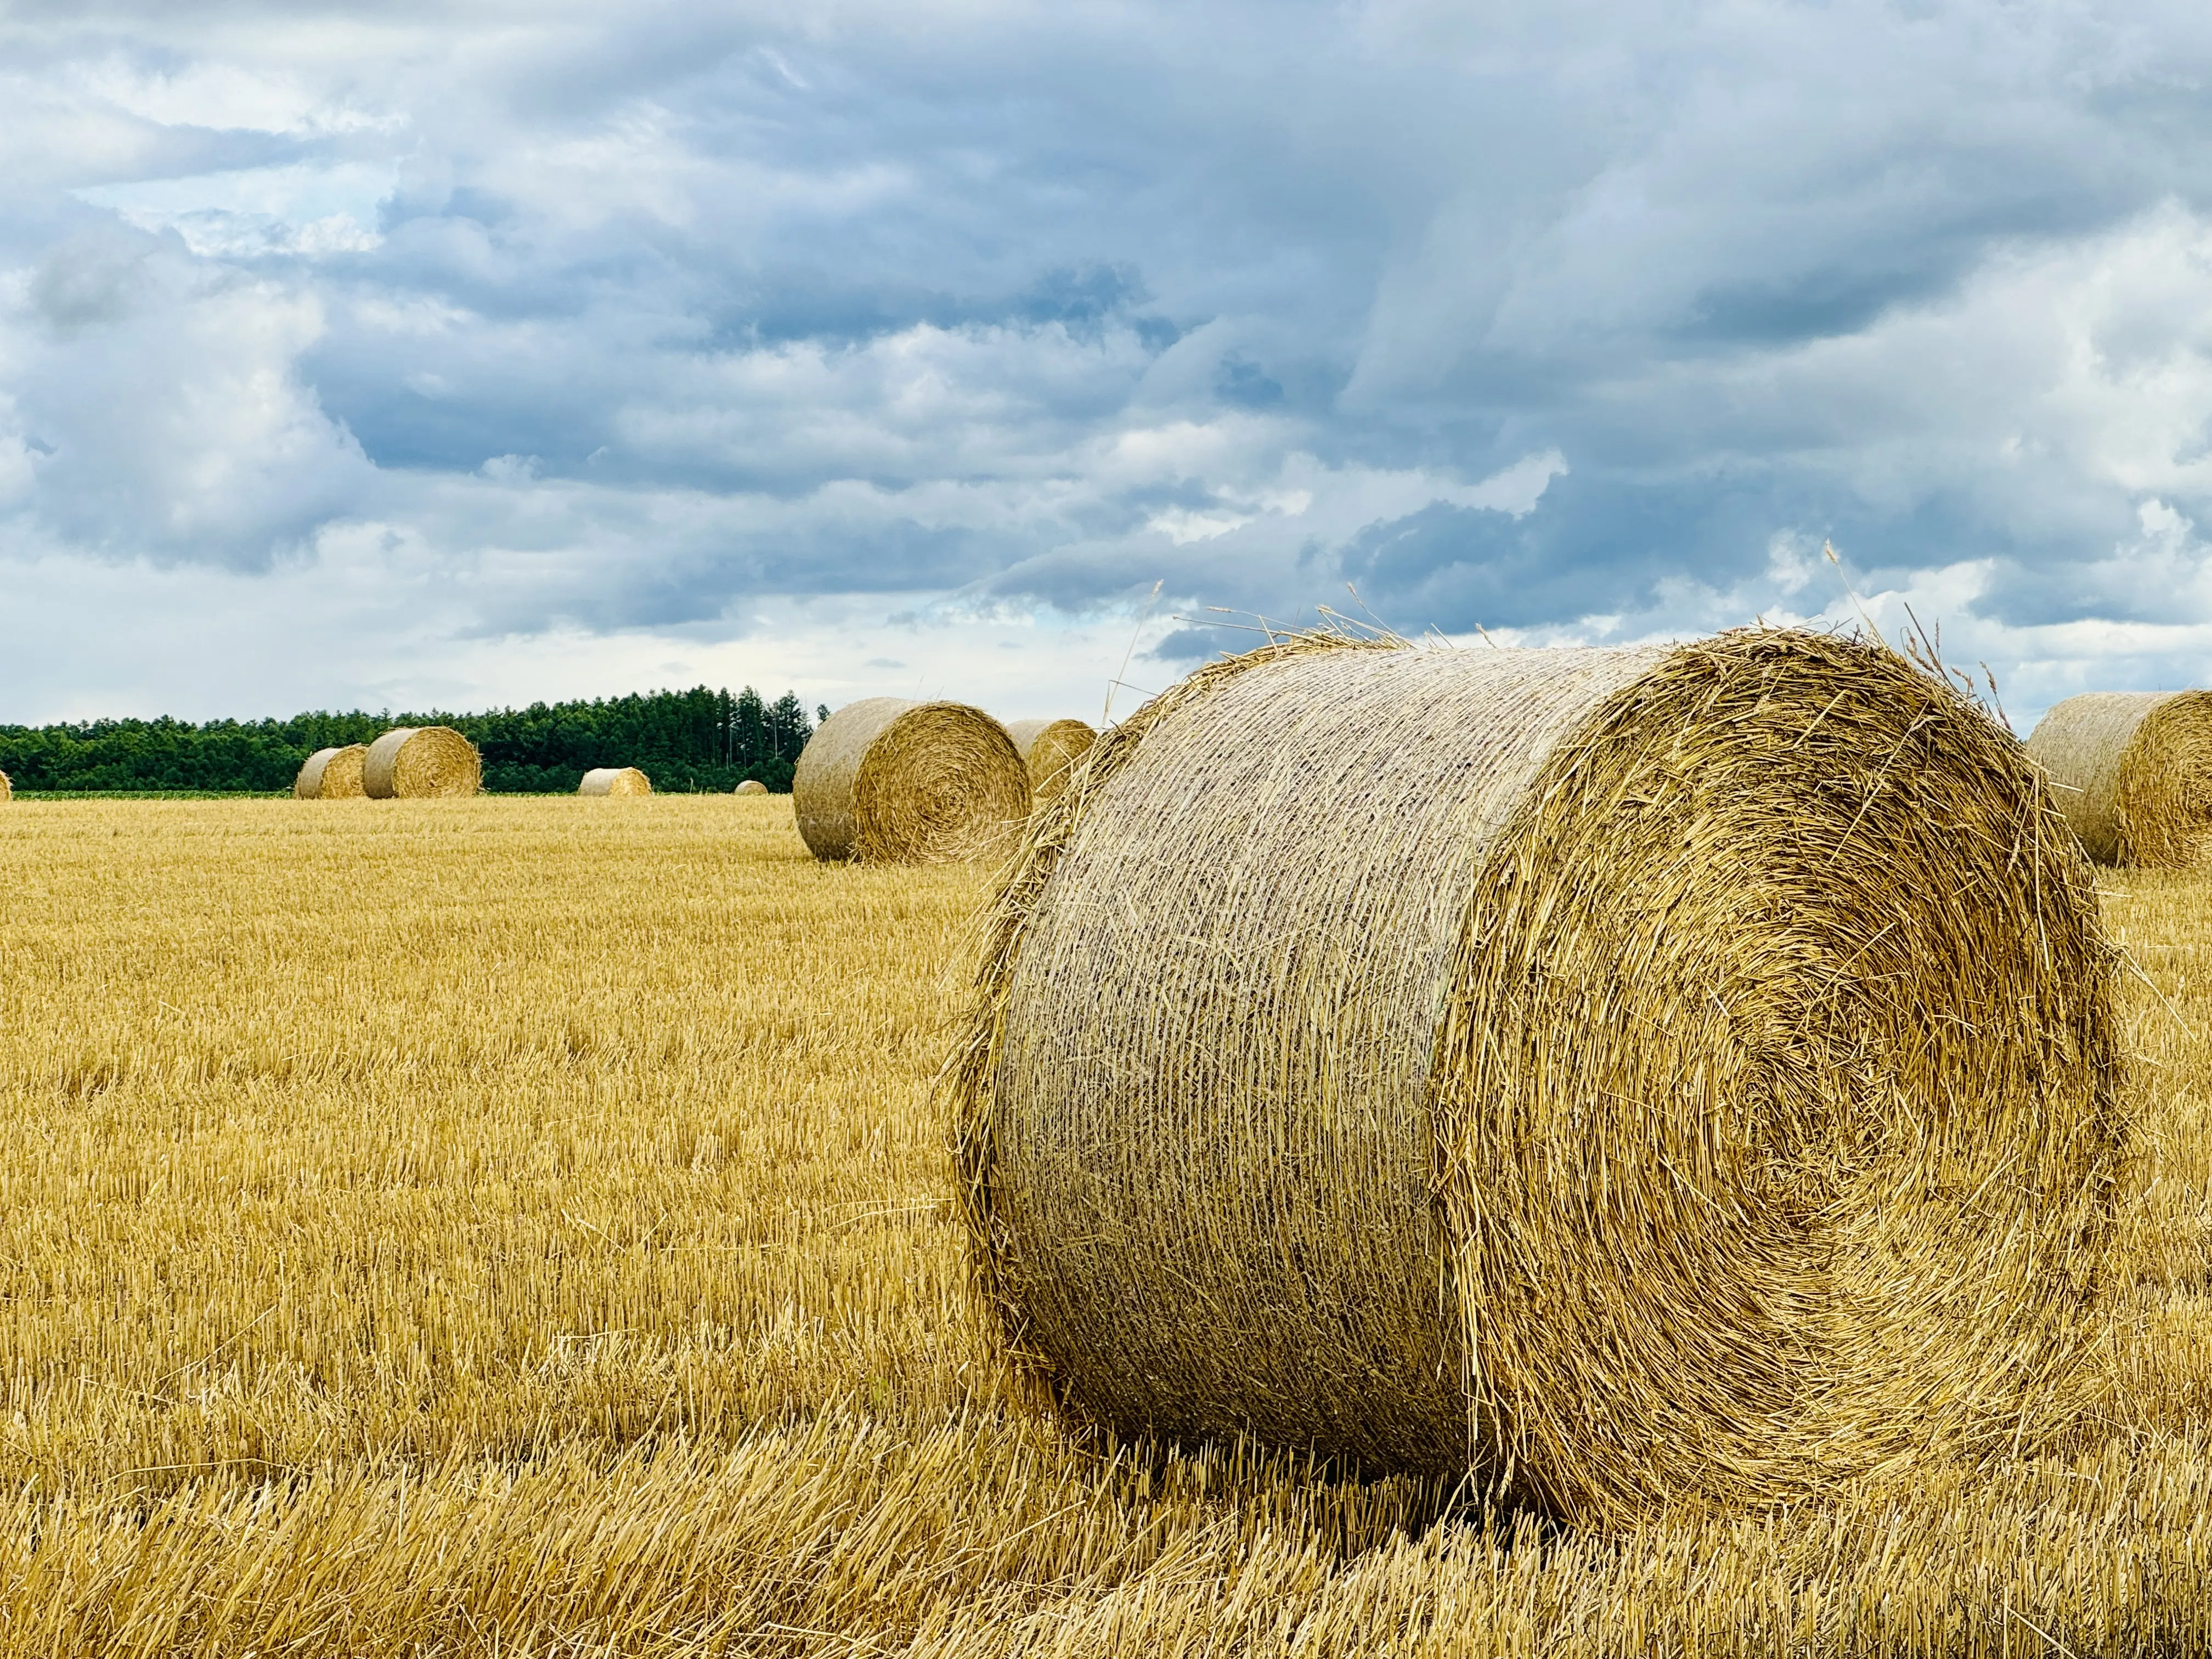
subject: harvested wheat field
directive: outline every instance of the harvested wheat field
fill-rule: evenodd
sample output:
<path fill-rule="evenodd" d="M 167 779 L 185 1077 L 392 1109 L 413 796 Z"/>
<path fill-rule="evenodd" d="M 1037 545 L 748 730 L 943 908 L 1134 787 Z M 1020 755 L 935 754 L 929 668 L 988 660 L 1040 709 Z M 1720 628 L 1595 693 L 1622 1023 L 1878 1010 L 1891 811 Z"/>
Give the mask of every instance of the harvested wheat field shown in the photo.
<path fill-rule="evenodd" d="M 656 796 L 634 811 L 580 814 L 565 799 L 16 803 L 0 827 L 0 1338 L 8 1389 L 0 1435 L 0 1654 L 1413 1655 L 2197 1653 L 2212 1633 L 2212 881 L 2191 875 L 2104 872 L 2106 920 L 2133 957 L 2119 1011 L 2138 1158 L 2123 1191 L 2115 1386 L 2077 1433 L 2053 1447 L 1848 1486 L 1772 1515 L 1664 1516 L 1602 1534 L 1486 1513 L 1411 1476 L 1350 1486 L 1281 1456 L 1075 1443 L 1031 1404 L 967 1289 L 946 1127 L 931 1087 L 961 1006 L 949 968 L 986 876 L 977 869 L 818 864 L 799 840 L 787 800 Z"/>

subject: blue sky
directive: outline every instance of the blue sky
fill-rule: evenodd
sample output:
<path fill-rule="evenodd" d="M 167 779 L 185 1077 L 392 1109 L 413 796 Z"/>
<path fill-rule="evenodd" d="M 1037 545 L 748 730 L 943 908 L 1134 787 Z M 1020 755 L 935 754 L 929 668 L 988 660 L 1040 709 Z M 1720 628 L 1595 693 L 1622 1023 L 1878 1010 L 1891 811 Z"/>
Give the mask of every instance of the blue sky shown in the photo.
<path fill-rule="evenodd" d="M 2200 5 L 2008 3 L 1045 3 L 15 4 L 0 26 L 0 720 L 507 702 L 709 680 L 837 702 L 878 693 L 966 696 L 1007 714 L 1096 714 L 1126 657 L 1131 701 L 1239 635 L 1212 623 L 1356 606 L 1403 632 L 1547 642 L 1643 641 L 1767 619 L 1923 621 L 1957 660 L 1989 662 L 2017 720 L 2074 690 L 2212 680 L 2212 13 Z"/>

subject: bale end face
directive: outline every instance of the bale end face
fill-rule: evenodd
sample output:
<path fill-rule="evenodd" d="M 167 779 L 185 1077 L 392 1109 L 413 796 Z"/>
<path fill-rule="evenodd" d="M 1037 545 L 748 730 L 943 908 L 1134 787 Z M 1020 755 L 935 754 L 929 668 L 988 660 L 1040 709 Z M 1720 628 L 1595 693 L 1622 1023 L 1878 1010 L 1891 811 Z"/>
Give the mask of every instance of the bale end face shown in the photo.
<path fill-rule="evenodd" d="M 2109 964 L 2086 871 L 2017 744 L 1954 692 L 1875 646 L 1761 631 L 1662 652 L 1436 652 L 1302 643 L 1210 669 L 1103 738 L 1077 790 L 1043 809 L 994 908 L 966 1042 L 949 1070 L 977 1283 L 1070 1416 L 1129 1434 L 1252 1437 L 1381 1469 L 1469 1477 L 1584 1522 L 1625 1522 L 1678 1501 L 1762 1504 L 1952 1454 L 1972 1459 L 2057 1432 L 2092 1389 L 2122 1131 Z"/>
<path fill-rule="evenodd" d="M 372 799 L 451 798 L 472 796 L 480 792 L 482 778 L 481 759 L 475 747 L 463 734 L 448 727 L 397 728 L 383 734 L 369 746 L 362 765 L 363 792 Z"/>
<path fill-rule="evenodd" d="M 1021 720 L 1011 723 L 1006 728 L 1023 758 L 1030 777 L 1034 806 L 1056 797 L 1066 786 L 1073 769 L 1096 742 L 1097 734 L 1086 722 L 1073 719 Z"/>
<path fill-rule="evenodd" d="M 295 781 L 295 797 L 304 799 L 358 798 L 364 796 L 363 768 L 368 750 L 366 745 L 352 744 L 320 749 L 307 760 Z"/>
<path fill-rule="evenodd" d="M 929 864 L 996 859 L 1012 849 L 1030 807 L 1027 770 L 1005 728 L 982 710 L 951 702 L 919 703 L 880 697 L 851 704 L 834 713 L 812 736 L 795 769 L 793 792 L 799 832 L 817 859 L 897 864 Z"/>
<path fill-rule="evenodd" d="M 2064 700 L 2047 713 L 2028 740 L 2028 753 L 2045 771 L 2069 824 L 2091 857 L 2104 863 L 2153 868 L 2190 869 L 2212 866 L 2212 690 L 2164 693 L 2091 693 Z"/>
<path fill-rule="evenodd" d="M 647 775 L 637 768 L 601 768 L 589 770 L 583 774 L 578 790 L 579 795 L 606 797 L 639 797 L 651 795 L 652 788 Z"/>

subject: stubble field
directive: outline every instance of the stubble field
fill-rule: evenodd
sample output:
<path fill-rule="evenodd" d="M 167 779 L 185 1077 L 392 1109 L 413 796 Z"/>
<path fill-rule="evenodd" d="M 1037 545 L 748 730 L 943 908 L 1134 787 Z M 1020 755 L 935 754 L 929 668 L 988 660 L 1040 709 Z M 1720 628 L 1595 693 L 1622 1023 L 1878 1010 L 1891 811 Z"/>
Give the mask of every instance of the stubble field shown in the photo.
<path fill-rule="evenodd" d="M 952 1007 L 945 972 L 983 884 L 978 872 L 819 867 L 793 832 L 788 798 L 627 801 L 15 803 L 0 828 L 0 1653 L 1000 1655 L 2201 1652 L 2212 1644 L 2212 881 L 2106 874 L 2107 915 L 2139 968 L 2124 985 L 2139 1139 L 2109 1407 L 2063 1455 L 1925 1477 L 1784 1516 L 1674 1518 L 1603 1539 L 1467 1510 L 1404 1482 L 1349 1486 L 1249 1452 L 1075 1448 L 1026 1408 L 965 1298 L 944 1133 L 929 1092 Z"/>

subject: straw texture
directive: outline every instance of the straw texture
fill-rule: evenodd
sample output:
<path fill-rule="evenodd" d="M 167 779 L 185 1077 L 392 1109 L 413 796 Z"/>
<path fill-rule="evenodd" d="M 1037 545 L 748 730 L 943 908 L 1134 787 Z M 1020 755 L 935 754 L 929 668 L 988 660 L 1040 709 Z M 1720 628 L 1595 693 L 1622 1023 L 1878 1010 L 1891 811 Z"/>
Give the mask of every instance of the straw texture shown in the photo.
<path fill-rule="evenodd" d="M 638 768 L 599 768 L 583 773 L 578 791 L 579 795 L 590 796 L 635 797 L 650 795 L 653 792 L 648 775 Z"/>
<path fill-rule="evenodd" d="M 2185 870 L 2212 862 L 2212 691 L 2190 690 L 2168 693 L 2093 693 L 2066 699 L 2048 712 L 2028 739 L 2028 753 L 2048 774 L 2067 819 L 2092 859 L 2112 864 Z"/>
<path fill-rule="evenodd" d="M 8 775 L 3 771 L 0 771 L 0 803 L 12 799 L 12 785 Z"/>
<path fill-rule="evenodd" d="M 304 799 L 359 798 L 366 793 L 362 776 L 368 747 L 361 744 L 319 749 L 305 762 L 295 781 L 295 798 Z"/>
<path fill-rule="evenodd" d="M 362 777 L 365 793 L 374 799 L 473 796 L 481 787 L 481 762 L 476 748 L 462 734 L 447 726 L 397 728 L 382 734 L 368 749 L 363 763 Z"/>
<path fill-rule="evenodd" d="M 876 698 L 857 702 L 836 711 L 814 732 L 796 765 L 793 789 L 798 825 L 805 842 L 818 859 L 902 864 L 928 864 L 1002 857 L 1010 849 L 1030 807 L 1028 773 L 1006 728 L 980 709 L 956 702 Z"/>
<path fill-rule="evenodd" d="M 1070 718 L 1056 720 L 1030 720 L 1011 722 L 1006 727 L 1028 770 L 1034 806 L 1056 797 L 1065 787 L 1071 770 L 1097 740 L 1097 732 L 1084 721 Z"/>
<path fill-rule="evenodd" d="M 770 793 L 766 785 L 757 779 L 749 779 L 740 781 L 732 793 L 740 795 L 758 795 Z"/>
<path fill-rule="evenodd" d="M 977 1280 L 1030 1374 L 1076 1423 L 1188 1439 L 1239 1433 L 1381 1469 L 1460 1476 L 1583 1522 L 1622 1522 L 1671 1503 L 1784 1499 L 1938 1452 L 1978 1457 L 2059 1430 L 2088 1389 L 2121 1134 L 2109 967 L 2084 865 L 2020 746 L 1952 690 L 1876 645 L 1761 630 L 1662 651 L 1449 651 L 1324 637 L 1292 640 L 1202 671 L 1103 738 L 1066 793 L 1037 814 L 990 916 L 968 1036 L 948 1070 Z"/>

